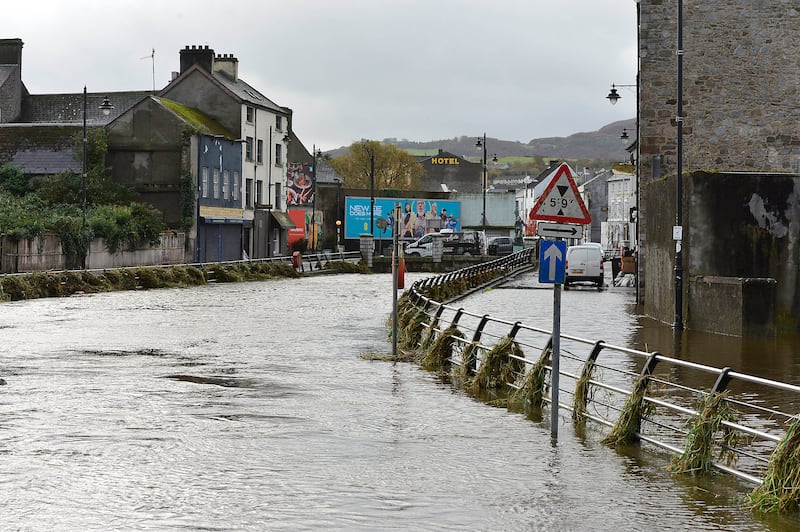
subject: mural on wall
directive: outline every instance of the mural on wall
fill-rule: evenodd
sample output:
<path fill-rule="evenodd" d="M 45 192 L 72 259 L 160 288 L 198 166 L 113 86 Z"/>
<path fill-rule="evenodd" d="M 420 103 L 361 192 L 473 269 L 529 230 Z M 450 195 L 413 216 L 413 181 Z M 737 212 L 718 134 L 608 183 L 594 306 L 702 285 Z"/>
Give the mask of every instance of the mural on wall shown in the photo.
<path fill-rule="evenodd" d="M 287 178 L 287 205 L 309 205 L 313 203 L 315 190 L 313 173 L 311 165 L 296 163 L 289 163 Z"/>
<path fill-rule="evenodd" d="M 393 239 L 393 211 L 396 206 L 401 207 L 401 239 L 415 240 L 429 233 L 438 232 L 445 229 L 460 231 L 461 201 L 419 198 L 375 198 L 375 209 L 373 223 L 375 239 Z M 345 201 L 345 239 L 357 239 L 362 234 L 368 234 L 370 229 L 370 198 L 358 197 L 347 197 Z"/>

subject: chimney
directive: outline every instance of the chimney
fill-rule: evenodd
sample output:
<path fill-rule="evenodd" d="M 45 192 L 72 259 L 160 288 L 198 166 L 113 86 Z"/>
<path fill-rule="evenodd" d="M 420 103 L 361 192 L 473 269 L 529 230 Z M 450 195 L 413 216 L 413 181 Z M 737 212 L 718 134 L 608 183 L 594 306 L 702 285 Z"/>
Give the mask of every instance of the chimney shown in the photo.
<path fill-rule="evenodd" d="M 218 54 L 214 61 L 213 68 L 213 72 L 222 74 L 234 81 L 238 80 L 238 59 L 231 54 Z"/>
<path fill-rule="evenodd" d="M 9 65 L 21 65 L 22 59 L 22 50 L 23 44 L 22 40 L 17 38 L 18 39 L 0 39 L 0 64 Z"/>
<path fill-rule="evenodd" d="M 211 73 L 213 68 L 214 58 L 214 50 L 209 48 L 208 45 L 202 46 L 191 45 L 191 50 L 188 44 L 184 49 L 180 50 L 180 72 L 182 73 L 191 67 L 196 64 L 203 68 L 206 72 Z"/>

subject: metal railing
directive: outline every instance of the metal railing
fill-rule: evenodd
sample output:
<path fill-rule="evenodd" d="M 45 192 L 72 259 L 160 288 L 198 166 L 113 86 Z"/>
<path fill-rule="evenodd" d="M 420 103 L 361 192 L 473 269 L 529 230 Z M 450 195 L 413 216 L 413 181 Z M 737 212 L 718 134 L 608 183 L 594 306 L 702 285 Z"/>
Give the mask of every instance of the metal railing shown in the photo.
<path fill-rule="evenodd" d="M 690 422 L 697 419 L 705 399 L 718 393 L 734 417 L 721 421 L 713 443 L 718 454 L 723 453 L 728 459 L 713 459 L 713 467 L 754 484 L 761 484 L 771 454 L 800 410 L 800 387 L 738 372 L 729 367 L 719 368 L 611 344 L 604 341 L 565 334 L 560 334 L 559 407 L 574 413 L 576 406 L 576 388 L 581 378 L 585 379 L 586 368 L 591 368 L 590 379 L 582 381 L 589 391 L 578 417 L 610 428 L 618 420 L 638 380 L 648 377 L 643 400 L 647 406 L 635 434 L 638 439 L 678 455 L 686 450 Z M 431 288 L 471 274 L 468 269 L 416 282 L 407 293 L 410 303 L 425 314 L 425 327 L 436 336 L 455 326 L 464 337 L 454 336 L 450 362 L 459 367 L 465 363 L 464 351 L 471 345 L 477 356 L 468 358 L 471 374 L 477 372 L 487 352 L 503 339 L 510 338 L 523 350 L 524 356 L 509 355 L 523 364 L 527 371 L 549 348 L 553 339 L 551 331 L 472 312 L 451 304 L 461 298 L 452 298 L 448 303 L 430 298 Z M 525 372 L 521 372 L 505 384 L 507 394 L 520 387 Z M 547 391 L 552 377 L 552 365 L 545 364 Z M 544 393 L 544 403 L 550 405 L 550 393 Z M 505 264 L 508 273 L 516 270 Z M 504 265 L 494 264 L 495 272 Z M 728 437 L 718 437 L 724 432 Z"/>

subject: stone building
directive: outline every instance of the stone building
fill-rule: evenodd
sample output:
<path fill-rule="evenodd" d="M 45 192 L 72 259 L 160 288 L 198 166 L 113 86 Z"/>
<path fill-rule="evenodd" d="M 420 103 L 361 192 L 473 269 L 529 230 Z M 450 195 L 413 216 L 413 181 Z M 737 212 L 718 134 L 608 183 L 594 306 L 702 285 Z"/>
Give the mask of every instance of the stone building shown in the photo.
<path fill-rule="evenodd" d="M 673 325 L 741 335 L 751 330 L 774 330 L 775 326 L 797 329 L 800 312 L 798 286 L 797 264 L 800 223 L 800 179 L 796 173 L 800 156 L 800 71 L 798 67 L 800 8 L 795 0 L 719 0 L 707 2 L 665 2 L 661 0 L 641 0 L 636 3 L 639 23 L 638 126 L 640 219 L 639 234 L 639 296 L 646 314 Z M 682 4 L 682 69 L 678 72 L 678 6 Z M 678 121 L 682 119 L 682 170 L 678 172 Z M 709 300 L 731 313 L 706 312 Z M 676 269 L 676 249 L 683 251 L 682 273 Z M 682 117 L 678 118 L 678 102 L 683 105 Z"/>

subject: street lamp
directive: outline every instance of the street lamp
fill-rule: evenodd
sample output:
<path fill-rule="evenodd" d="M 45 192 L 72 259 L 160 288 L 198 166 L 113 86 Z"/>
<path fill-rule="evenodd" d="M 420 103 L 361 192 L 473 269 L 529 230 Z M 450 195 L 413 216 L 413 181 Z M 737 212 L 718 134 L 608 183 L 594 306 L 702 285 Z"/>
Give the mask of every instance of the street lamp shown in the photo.
<path fill-rule="evenodd" d="M 637 87 L 637 85 L 620 85 L 618 86 L 612 83 L 612 87 L 609 93 L 606 97 L 613 106 L 623 97 L 617 92 L 617 87 Z"/>
<path fill-rule="evenodd" d="M 620 139 L 624 141 L 623 142 L 628 140 L 629 138 L 628 131 L 634 131 L 633 129 L 627 128 L 623 128 L 622 133 L 620 136 Z"/>
<path fill-rule="evenodd" d="M 475 145 L 477 149 L 482 150 L 482 182 L 483 206 L 481 216 L 481 220 L 483 236 L 482 237 L 485 242 L 486 238 L 486 202 L 487 180 L 487 156 L 486 133 L 484 133 L 482 139 L 479 137 Z M 493 162 L 497 162 L 497 157 L 494 153 L 492 160 Z"/>
<path fill-rule="evenodd" d="M 312 145 L 313 160 L 312 175 L 312 209 L 311 218 L 312 240 L 312 252 L 316 253 L 317 243 L 316 216 L 316 211 L 315 207 L 316 203 L 317 185 L 317 159 L 322 158 L 322 154 L 321 150 L 317 149 L 315 145 Z"/>
<path fill-rule="evenodd" d="M 83 128 L 82 151 L 82 227 L 85 228 L 86 224 L 87 190 L 87 114 L 88 102 L 87 87 L 84 85 L 83 94 Z M 104 116 L 108 116 L 114 107 L 106 95 L 99 107 Z"/>
<path fill-rule="evenodd" d="M 374 192 L 375 170 L 375 159 L 374 150 L 369 147 L 366 141 L 362 143 L 362 148 L 368 152 L 370 156 L 370 234 L 374 236 L 374 214 L 375 196 Z"/>
<path fill-rule="evenodd" d="M 682 162 L 683 156 L 683 78 L 683 0 L 677 0 L 677 7 L 677 113 L 676 117 L 677 133 L 676 155 L 677 159 L 676 192 L 676 225 L 673 229 L 673 238 L 676 244 L 674 273 L 675 295 L 675 314 L 673 329 L 678 330 L 683 330 L 682 303 L 682 278 L 683 274 L 682 257 L 682 208 L 683 166 Z"/>

